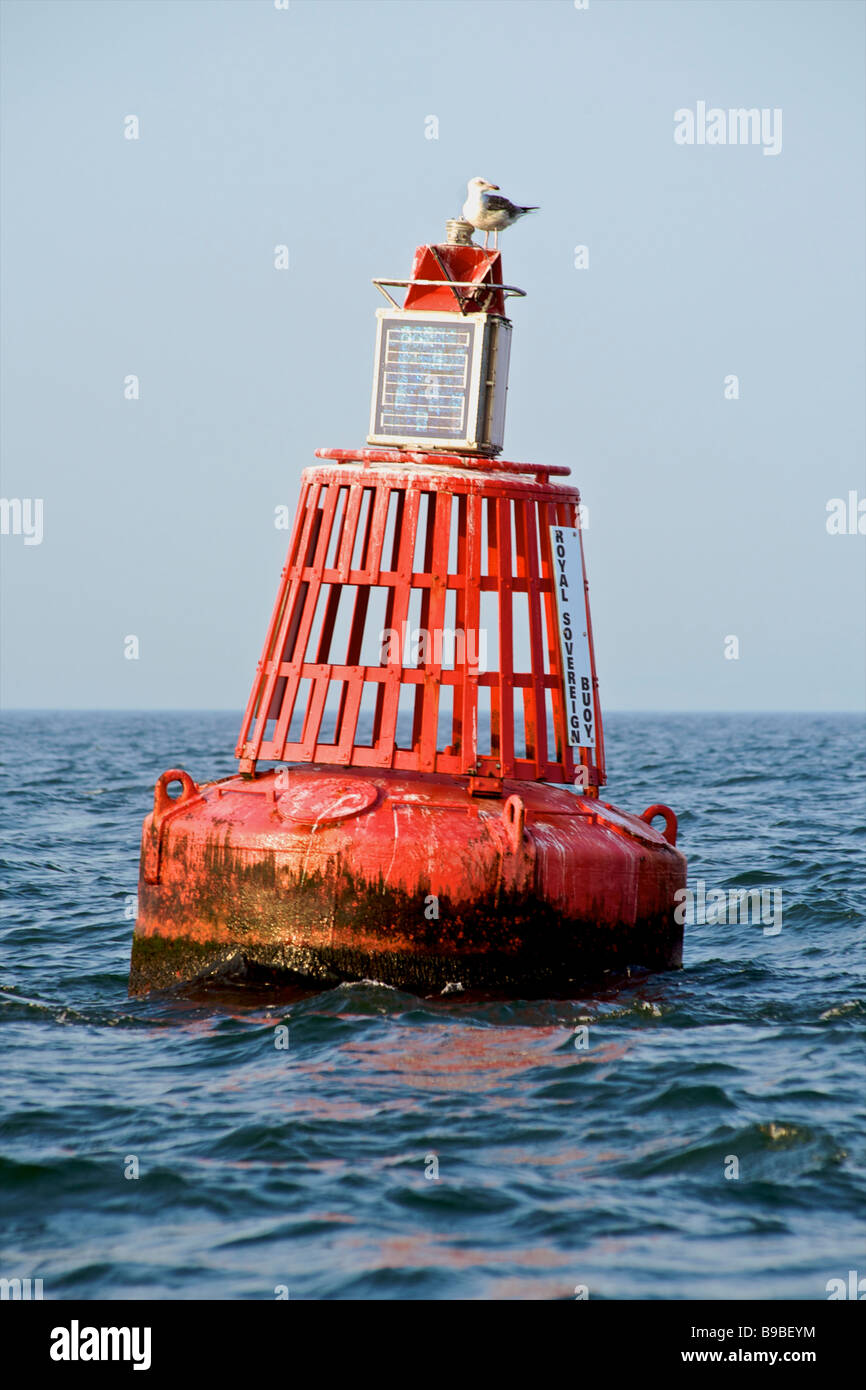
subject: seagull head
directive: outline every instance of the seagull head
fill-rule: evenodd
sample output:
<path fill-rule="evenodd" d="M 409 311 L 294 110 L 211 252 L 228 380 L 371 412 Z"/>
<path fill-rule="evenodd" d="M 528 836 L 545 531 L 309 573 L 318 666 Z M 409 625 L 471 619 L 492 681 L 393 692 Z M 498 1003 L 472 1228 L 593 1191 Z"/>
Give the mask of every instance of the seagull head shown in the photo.
<path fill-rule="evenodd" d="M 470 194 L 474 192 L 480 193 L 486 190 L 498 191 L 499 186 L 480 177 L 476 177 L 469 181 L 468 186 L 468 190 Z"/>

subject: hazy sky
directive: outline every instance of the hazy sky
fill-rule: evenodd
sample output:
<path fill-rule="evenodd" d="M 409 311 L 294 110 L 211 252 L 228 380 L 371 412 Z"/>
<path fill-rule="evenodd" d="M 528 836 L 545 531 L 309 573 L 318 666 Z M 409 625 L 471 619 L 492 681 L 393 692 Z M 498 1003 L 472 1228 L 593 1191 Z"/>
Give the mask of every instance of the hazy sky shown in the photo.
<path fill-rule="evenodd" d="M 542 210 L 502 236 L 505 278 L 529 291 L 511 306 L 514 329 L 505 456 L 570 466 L 590 514 L 587 555 L 603 707 L 641 709 L 845 709 L 863 704 L 865 538 L 827 533 L 829 500 L 864 499 L 864 5 L 849 0 L 591 0 L 584 11 L 568 0 L 292 0 L 288 10 L 266 0 L 4 0 L 3 498 L 43 499 L 42 543 L 2 535 L 5 607 L 2 696 L 5 706 L 241 708 L 248 693 L 284 558 L 288 533 L 274 528 L 274 507 L 293 502 L 316 445 L 362 446 L 367 430 L 377 296 L 370 277 L 407 275 L 416 244 L 440 240 L 476 174 Z M 674 112 L 709 107 L 767 109 L 764 144 L 676 144 Z M 290 269 L 274 269 L 274 247 L 289 246 Z M 139 377 L 140 399 L 124 399 L 124 379 Z M 589 268 L 575 269 L 577 245 L 588 246 Z M 139 659 L 124 658 L 127 636 L 138 637 Z M 125 139 L 126 117 L 138 117 L 139 139 Z M 738 637 L 739 659 L 725 659 L 727 637 Z M 740 398 L 725 399 L 725 378 L 734 375 Z"/>

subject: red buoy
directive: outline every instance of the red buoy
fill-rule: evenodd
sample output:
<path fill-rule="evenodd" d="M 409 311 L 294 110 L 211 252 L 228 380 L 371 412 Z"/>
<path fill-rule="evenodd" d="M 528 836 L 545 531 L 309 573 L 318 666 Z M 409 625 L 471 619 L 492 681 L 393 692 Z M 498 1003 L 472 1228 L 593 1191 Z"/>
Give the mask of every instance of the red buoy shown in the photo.
<path fill-rule="evenodd" d="M 305 471 L 289 552 L 237 745 L 238 775 L 200 786 L 177 768 L 158 779 L 153 812 L 145 821 L 130 983 L 133 994 L 233 968 L 266 980 L 334 981 L 367 978 L 426 993 L 454 986 L 539 994 L 566 993 L 627 967 L 670 968 L 681 964 L 682 928 L 674 919 L 675 892 L 685 884 L 685 859 L 676 849 L 676 816 L 662 805 L 633 817 L 598 800 L 604 777 L 603 739 L 577 490 L 559 481 L 569 469 L 500 460 L 510 332 L 503 298 L 519 291 L 502 283 L 500 254 L 462 243 L 455 241 L 417 250 L 411 281 L 377 281 L 392 306 L 380 311 L 370 434 L 365 450 L 317 450 L 318 463 Z M 403 285 L 408 291 L 402 309 L 387 289 Z"/>

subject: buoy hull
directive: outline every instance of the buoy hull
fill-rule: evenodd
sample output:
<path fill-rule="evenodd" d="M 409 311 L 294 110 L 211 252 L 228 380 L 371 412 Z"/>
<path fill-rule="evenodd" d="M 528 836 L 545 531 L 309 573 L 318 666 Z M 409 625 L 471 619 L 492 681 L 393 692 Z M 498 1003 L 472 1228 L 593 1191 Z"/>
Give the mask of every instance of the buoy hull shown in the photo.
<path fill-rule="evenodd" d="M 503 798 L 471 796 L 465 785 L 443 775 L 303 765 L 201 786 L 190 782 L 177 802 L 166 802 L 144 821 L 139 898 L 130 976 L 131 995 L 220 973 L 321 986 L 367 978 L 427 995 L 455 986 L 539 997 L 563 995 L 635 966 L 660 971 L 682 965 L 682 926 L 675 921 L 676 891 L 686 885 L 686 859 L 651 824 L 612 807 L 549 784 L 505 781 Z"/>

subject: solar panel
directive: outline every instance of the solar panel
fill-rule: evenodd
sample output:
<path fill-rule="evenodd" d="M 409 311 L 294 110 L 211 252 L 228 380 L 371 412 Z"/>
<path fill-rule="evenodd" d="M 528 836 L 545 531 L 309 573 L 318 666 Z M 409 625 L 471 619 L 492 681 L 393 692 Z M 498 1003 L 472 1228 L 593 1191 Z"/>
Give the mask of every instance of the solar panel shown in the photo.
<path fill-rule="evenodd" d="M 371 430 L 368 438 L 370 443 L 441 444 L 491 451 L 501 446 L 501 440 L 490 439 L 490 427 L 494 419 L 500 432 L 504 421 L 504 399 L 507 370 L 507 352 L 502 354 L 503 378 L 497 389 L 487 378 L 495 374 L 496 352 L 490 347 L 500 329 L 511 329 L 507 321 L 486 314 L 464 315 L 380 310 Z M 494 411 L 494 398 L 503 407 Z"/>
<path fill-rule="evenodd" d="M 464 437 L 467 417 L 467 398 L 474 333 L 467 325 L 404 321 L 384 324 L 375 433 L 456 440 Z"/>

